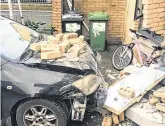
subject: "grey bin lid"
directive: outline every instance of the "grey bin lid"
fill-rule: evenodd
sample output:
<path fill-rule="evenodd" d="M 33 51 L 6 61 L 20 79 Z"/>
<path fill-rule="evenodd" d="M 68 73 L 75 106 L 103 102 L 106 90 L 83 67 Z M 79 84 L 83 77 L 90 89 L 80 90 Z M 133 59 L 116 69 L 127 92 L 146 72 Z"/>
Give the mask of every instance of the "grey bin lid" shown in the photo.
<path fill-rule="evenodd" d="M 83 21 L 84 20 L 82 15 L 76 14 L 66 14 L 62 16 L 62 21 Z"/>

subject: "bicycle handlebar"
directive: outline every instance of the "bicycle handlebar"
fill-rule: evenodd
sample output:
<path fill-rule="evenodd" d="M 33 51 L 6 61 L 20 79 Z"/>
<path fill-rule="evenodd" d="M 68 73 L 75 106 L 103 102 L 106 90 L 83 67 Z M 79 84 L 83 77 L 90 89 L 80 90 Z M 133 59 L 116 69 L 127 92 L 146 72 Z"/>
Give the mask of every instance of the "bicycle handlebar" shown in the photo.
<path fill-rule="evenodd" d="M 134 34 L 138 39 L 138 37 L 142 37 L 147 39 L 147 38 L 135 30 L 130 29 L 130 32 L 133 33 L 134 33 Z"/>

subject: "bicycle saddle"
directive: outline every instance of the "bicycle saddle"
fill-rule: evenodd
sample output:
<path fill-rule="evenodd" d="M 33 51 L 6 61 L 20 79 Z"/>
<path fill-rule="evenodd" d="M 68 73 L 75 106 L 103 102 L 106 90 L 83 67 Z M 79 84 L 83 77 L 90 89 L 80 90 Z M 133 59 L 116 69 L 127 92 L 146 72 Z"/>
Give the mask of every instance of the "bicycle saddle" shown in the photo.
<path fill-rule="evenodd" d="M 140 33 L 148 39 L 152 41 L 153 43 L 157 45 L 161 45 L 161 41 L 162 43 L 164 41 L 164 37 L 159 34 L 156 34 L 155 31 L 152 31 L 147 28 L 142 28 L 141 30 L 140 28 L 138 32 Z"/>

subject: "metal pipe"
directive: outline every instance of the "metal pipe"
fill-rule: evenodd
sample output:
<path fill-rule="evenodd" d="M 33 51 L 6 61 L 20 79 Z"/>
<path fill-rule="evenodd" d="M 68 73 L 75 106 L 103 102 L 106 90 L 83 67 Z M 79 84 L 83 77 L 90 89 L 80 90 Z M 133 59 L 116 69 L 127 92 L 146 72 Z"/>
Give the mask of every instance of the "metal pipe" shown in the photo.
<path fill-rule="evenodd" d="M 20 0 L 18 0 L 19 12 L 20 12 L 21 20 L 22 24 L 24 24 L 23 16 L 22 11 L 21 4 Z"/>
<path fill-rule="evenodd" d="M 13 13 L 11 0 L 8 0 L 8 4 L 9 10 L 10 18 L 13 19 Z"/>

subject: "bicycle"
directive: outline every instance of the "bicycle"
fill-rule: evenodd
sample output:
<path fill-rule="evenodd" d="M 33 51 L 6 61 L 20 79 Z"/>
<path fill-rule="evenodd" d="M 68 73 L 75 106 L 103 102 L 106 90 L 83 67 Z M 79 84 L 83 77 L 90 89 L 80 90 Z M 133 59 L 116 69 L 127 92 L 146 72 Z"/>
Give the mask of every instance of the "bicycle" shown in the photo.
<path fill-rule="evenodd" d="M 151 31 L 148 29 L 142 29 L 137 32 L 135 30 L 131 30 L 130 28 L 130 32 L 132 36 L 133 41 L 128 45 L 123 45 L 116 49 L 116 50 L 113 55 L 112 60 L 112 64 L 114 68 L 118 70 L 122 70 L 126 67 L 132 63 L 133 59 L 133 48 L 135 47 L 137 51 L 137 54 L 139 58 L 141 64 L 145 66 L 149 66 L 152 63 L 156 63 L 156 59 L 159 57 L 155 57 L 153 56 L 157 50 L 158 51 L 165 49 L 161 46 L 161 42 L 165 41 L 164 40 L 164 37 L 155 33 L 156 32 Z M 149 39 L 152 43 L 153 44 L 152 47 L 154 48 L 153 52 L 149 55 L 147 55 L 147 54 L 143 48 L 140 41 L 139 40 L 140 37 L 147 39 Z"/>

